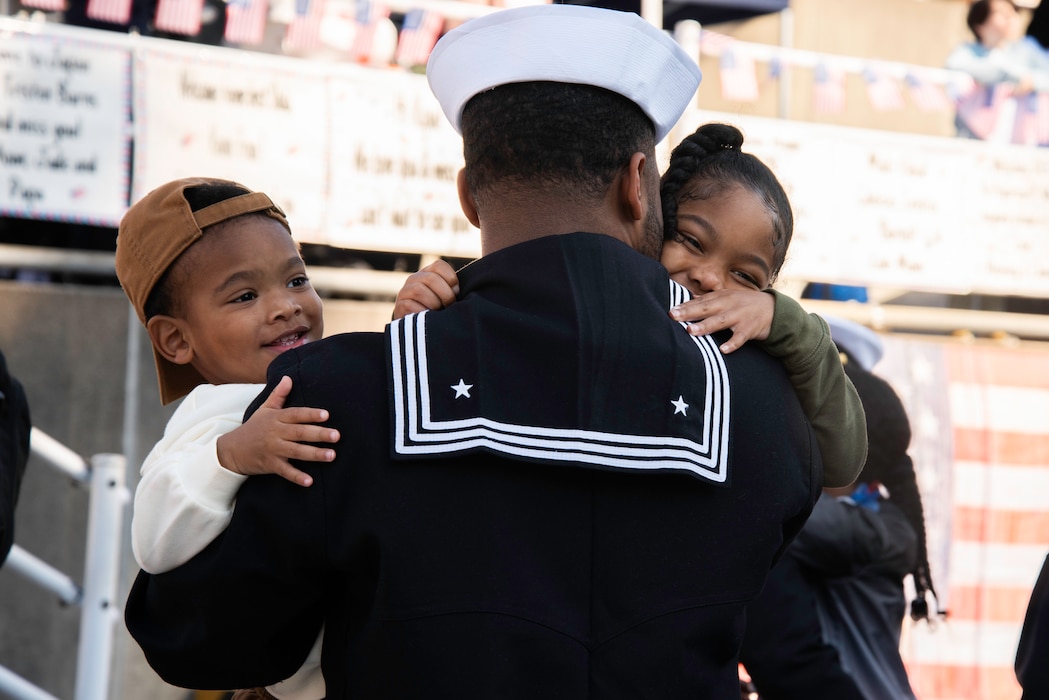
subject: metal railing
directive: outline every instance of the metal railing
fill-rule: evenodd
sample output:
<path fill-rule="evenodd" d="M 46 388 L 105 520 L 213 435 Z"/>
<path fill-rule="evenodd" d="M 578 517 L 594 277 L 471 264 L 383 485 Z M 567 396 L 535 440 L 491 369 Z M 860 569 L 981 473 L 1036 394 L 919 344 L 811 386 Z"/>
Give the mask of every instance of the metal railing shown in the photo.
<path fill-rule="evenodd" d="M 16 544 L 12 546 L 5 565 L 44 589 L 57 595 L 61 603 L 81 607 L 74 700 L 105 700 L 109 697 L 115 629 L 120 609 L 118 595 L 122 550 L 122 536 L 130 495 L 125 485 L 126 461 L 124 455 L 103 453 L 87 460 L 50 436 L 34 427 L 31 432 L 30 447 L 32 453 L 57 470 L 90 488 L 85 563 L 82 584 Z M 0 665 L 0 691 L 17 700 L 58 700 L 54 696 Z"/>

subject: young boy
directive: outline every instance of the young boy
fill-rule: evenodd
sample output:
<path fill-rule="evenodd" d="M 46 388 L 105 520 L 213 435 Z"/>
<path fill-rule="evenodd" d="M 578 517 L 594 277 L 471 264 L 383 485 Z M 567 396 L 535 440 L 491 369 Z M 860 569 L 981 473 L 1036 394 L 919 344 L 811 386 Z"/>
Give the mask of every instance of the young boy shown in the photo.
<path fill-rule="evenodd" d="M 286 378 L 258 413 L 242 424 L 245 409 L 264 387 L 268 365 L 279 353 L 323 337 L 322 301 L 310 284 L 284 212 L 265 195 L 229 181 L 206 178 L 185 178 L 161 185 L 132 206 L 120 224 L 115 262 L 118 279 L 146 329 L 153 345 L 162 402 L 166 404 L 185 396 L 158 443 L 144 461 L 136 493 L 131 539 L 136 560 L 144 570 L 155 573 L 171 570 L 195 555 L 227 527 L 237 491 L 248 475 L 271 473 L 308 487 L 310 477 L 290 465 L 289 459 L 328 462 L 335 458 L 333 450 L 303 443 L 335 443 L 339 433 L 316 424 L 328 419 L 327 411 L 304 408 L 281 408 L 291 384 Z M 293 678 L 269 689 L 275 698 L 323 698 L 324 686 L 319 669 L 319 640 L 306 664 Z M 262 698 L 267 691 L 249 691 Z"/>

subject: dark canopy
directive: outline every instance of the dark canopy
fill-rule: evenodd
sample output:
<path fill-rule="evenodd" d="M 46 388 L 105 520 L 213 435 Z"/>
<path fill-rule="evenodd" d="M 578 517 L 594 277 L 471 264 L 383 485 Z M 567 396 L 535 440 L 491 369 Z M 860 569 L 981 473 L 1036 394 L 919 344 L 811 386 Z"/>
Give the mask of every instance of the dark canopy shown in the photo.
<path fill-rule="evenodd" d="M 705 25 L 738 20 L 780 11 L 789 6 L 789 0 L 663 0 L 664 29 L 671 29 L 679 20 L 692 19 Z M 570 0 L 574 4 L 582 4 L 636 12 L 640 14 L 641 0 Z"/>

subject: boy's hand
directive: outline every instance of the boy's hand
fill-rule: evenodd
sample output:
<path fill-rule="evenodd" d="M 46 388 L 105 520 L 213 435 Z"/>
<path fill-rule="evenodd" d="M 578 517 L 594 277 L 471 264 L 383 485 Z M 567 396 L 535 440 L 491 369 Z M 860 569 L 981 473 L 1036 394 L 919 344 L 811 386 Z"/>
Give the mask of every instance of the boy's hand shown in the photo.
<path fill-rule="evenodd" d="M 754 290 L 731 290 L 714 291 L 688 301 L 670 310 L 670 317 L 677 321 L 689 322 L 688 332 L 694 336 L 706 335 L 725 329 L 732 329 L 732 337 L 719 347 L 724 354 L 730 354 L 749 340 L 764 340 L 768 338 L 771 328 L 775 304 L 774 295 Z"/>
<path fill-rule="evenodd" d="M 439 310 L 454 303 L 459 292 L 459 285 L 457 276 L 450 264 L 443 260 L 438 260 L 410 275 L 396 297 L 393 315 L 394 320 L 402 318 L 409 314 L 425 310 Z"/>
<path fill-rule="evenodd" d="M 336 456 L 334 450 L 302 443 L 336 443 L 340 437 L 337 430 L 312 424 L 326 421 L 330 415 L 326 410 L 302 407 L 282 408 L 292 386 L 292 380 L 285 375 L 257 411 L 241 426 L 218 438 L 217 451 L 220 464 L 233 472 L 245 475 L 255 475 L 272 473 L 303 486 L 311 486 L 313 478 L 291 465 L 289 459 L 322 462 L 332 462 Z"/>

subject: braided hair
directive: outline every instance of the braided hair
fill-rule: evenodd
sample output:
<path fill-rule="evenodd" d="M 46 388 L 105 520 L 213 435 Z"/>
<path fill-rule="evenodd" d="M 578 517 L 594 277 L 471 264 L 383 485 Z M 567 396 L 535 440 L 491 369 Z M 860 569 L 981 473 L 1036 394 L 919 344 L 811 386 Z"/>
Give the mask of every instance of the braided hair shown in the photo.
<path fill-rule="evenodd" d="M 902 511 L 917 535 L 917 555 L 915 564 L 911 571 L 917 597 L 911 602 L 910 616 L 916 621 L 931 619 L 926 593 L 930 593 L 937 598 L 932 582 L 928 557 L 923 507 L 913 463 L 907 452 L 911 438 L 911 427 L 902 401 L 886 380 L 865 369 L 845 352 L 844 370 L 859 394 L 865 411 L 869 444 L 867 460 L 856 482 L 861 483 L 879 482 L 887 488 L 891 502 Z"/>
<path fill-rule="evenodd" d="M 730 188 L 738 186 L 751 191 L 761 198 L 772 219 L 774 255 L 771 282 L 784 263 L 793 232 L 793 214 L 786 192 L 770 168 L 752 154 L 742 152 L 743 135 L 737 128 L 727 124 L 709 123 L 701 126 L 672 150 L 668 167 L 661 179 L 660 191 L 662 202 L 664 226 L 664 240 L 674 240 L 678 237 L 677 220 L 678 205 L 684 199 L 704 200 L 718 195 Z"/>

